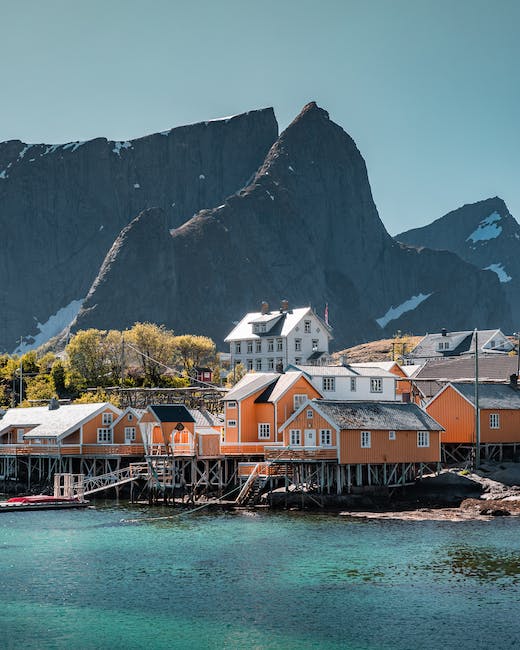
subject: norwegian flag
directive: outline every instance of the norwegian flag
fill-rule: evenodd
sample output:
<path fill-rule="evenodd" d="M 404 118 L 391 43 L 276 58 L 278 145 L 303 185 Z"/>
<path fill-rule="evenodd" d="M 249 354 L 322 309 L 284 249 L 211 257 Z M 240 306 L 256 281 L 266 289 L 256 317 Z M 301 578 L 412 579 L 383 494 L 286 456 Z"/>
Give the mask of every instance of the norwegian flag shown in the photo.
<path fill-rule="evenodd" d="M 329 325 L 329 316 L 328 307 L 328 303 L 326 303 L 324 314 L 324 319 L 326 324 Z"/>

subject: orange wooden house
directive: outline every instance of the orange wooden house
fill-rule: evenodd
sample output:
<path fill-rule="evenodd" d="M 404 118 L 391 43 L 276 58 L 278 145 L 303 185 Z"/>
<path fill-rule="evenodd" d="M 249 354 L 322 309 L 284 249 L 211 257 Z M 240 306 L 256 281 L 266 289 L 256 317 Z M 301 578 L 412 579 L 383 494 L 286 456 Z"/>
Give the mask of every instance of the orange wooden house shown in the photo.
<path fill-rule="evenodd" d="M 278 462 L 293 461 L 313 462 L 318 461 L 335 461 L 344 477 L 337 482 L 339 486 L 346 485 L 349 489 L 354 485 L 400 485 L 413 482 L 418 474 L 426 467 L 436 469 L 440 459 L 440 434 L 443 427 L 416 404 L 393 402 L 356 402 L 321 400 L 314 400 L 299 408 L 281 427 L 284 454 L 278 449 L 268 449 L 268 457 Z"/>
<path fill-rule="evenodd" d="M 286 373 L 248 373 L 224 396 L 225 416 L 224 433 L 221 445 L 222 455 L 263 455 L 265 447 L 283 443 L 279 428 L 301 405 L 311 399 L 322 396 L 302 372 L 288 372 Z"/>
<path fill-rule="evenodd" d="M 520 391 L 517 384 L 479 383 L 479 406 L 480 440 L 487 457 L 497 454 L 501 458 L 505 447 L 516 451 L 516 446 L 520 444 Z M 447 460 L 458 461 L 467 459 L 467 454 L 463 451 L 473 447 L 476 442 L 475 430 L 476 426 L 475 407 L 475 382 L 453 382 L 448 384 L 434 396 L 426 406 L 426 411 L 444 426 L 444 431 L 441 437 L 443 448 L 446 453 Z"/>

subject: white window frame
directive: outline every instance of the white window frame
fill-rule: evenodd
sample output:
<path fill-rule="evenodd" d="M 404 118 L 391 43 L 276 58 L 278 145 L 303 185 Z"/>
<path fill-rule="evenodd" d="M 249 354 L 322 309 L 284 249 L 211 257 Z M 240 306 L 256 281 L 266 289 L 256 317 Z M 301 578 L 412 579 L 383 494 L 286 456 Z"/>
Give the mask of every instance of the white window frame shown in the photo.
<path fill-rule="evenodd" d="M 252 354 L 253 352 L 253 342 L 252 340 L 248 340 L 247 343 L 247 354 Z"/>
<path fill-rule="evenodd" d="M 237 407 L 237 402 L 235 401 L 230 401 L 228 402 L 227 403 L 227 409 L 236 409 Z"/>
<path fill-rule="evenodd" d="M 261 371 L 262 369 L 262 359 L 257 359 L 255 362 L 255 367 L 256 371 Z"/>
<path fill-rule="evenodd" d="M 125 443 L 130 443 L 135 442 L 136 438 L 136 427 L 131 426 L 133 427 L 125 427 L 124 429 Z"/>
<path fill-rule="evenodd" d="M 127 419 L 130 423 L 133 419 L 133 415 L 132 413 L 128 413 L 127 418 Z"/>
<path fill-rule="evenodd" d="M 246 367 L 248 371 L 252 371 L 253 369 L 253 359 L 247 359 L 246 362 Z"/>
<path fill-rule="evenodd" d="M 391 441 L 395 441 L 396 439 L 396 431 L 389 431 L 389 440 Z"/>
<path fill-rule="evenodd" d="M 102 424 L 106 426 L 112 424 L 113 422 L 113 413 L 109 412 L 104 412 L 102 415 Z"/>
<path fill-rule="evenodd" d="M 299 429 L 290 429 L 289 434 L 290 447 L 291 446 L 301 446 L 301 430 Z"/>
<path fill-rule="evenodd" d="M 17 428 L 16 432 L 16 436 L 17 444 L 19 444 L 23 443 L 23 436 L 25 432 L 25 429 L 21 428 Z"/>
<path fill-rule="evenodd" d="M 309 320 L 305 320 L 304 323 L 304 333 L 311 333 L 311 321 Z"/>
<path fill-rule="evenodd" d="M 319 345 L 319 339 L 312 339 L 311 346 L 313 352 L 316 351 L 318 351 Z"/>
<path fill-rule="evenodd" d="M 314 411 L 311 409 L 307 409 L 306 413 L 306 417 L 308 420 L 313 419 L 314 415 Z"/>
<path fill-rule="evenodd" d="M 298 338 L 294 340 L 295 344 L 295 351 L 296 351 L 300 352 L 302 348 L 302 339 Z"/>
<path fill-rule="evenodd" d="M 269 358 L 268 361 L 268 370 L 274 370 L 274 360 L 273 358 Z"/>
<path fill-rule="evenodd" d="M 279 351 L 283 351 L 283 339 L 281 338 L 277 338 L 276 343 L 276 350 Z"/>
<path fill-rule="evenodd" d="M 262 352 L 262 342 L 261 340 L 257 340 L 255 343 L 255 353 L 259 354 L 260 353 Z"/>
<path fill-rule="evenodd" d="M 322 387 L 323 391 L 330 392 L 335 392 L 335 377 L 333 376 L 323 376 L 322 379 Z"/>
<path fill-rule="evenodd" d="M 356 377 L 351 377 L 350 380 L 350 388 L 351 392 L 356 392 L 357 388 L 357 386 Z"/>
<path fill-rule="evenodd" d="M 424 448 L 429 448 L 430 446 L 430 432 L 428 431 L 418 431 L 417 434 L 417 447 Z"/>
<path fill-rule="evenodd" d="M 375 393 L 382 393 L 383 391 L 383 382 L 382 378 L 371 378 L 370 381 L 370 392 Z"/>
<path fill-rule="evenodd" d="M 293 399 L 293 407 L 295 411 L 299 408 L 307 401 L 308 397 L 306 394 L 294 394 Z"/>
<path fill-rule="evenodd" d="M 237 421 L 232 419 L 228 420 L 227 421 L 227 427 L 234 428 L 237 426 Z"/>
<path fill-rule="evenodd" d="M 371 448 L 371 432 L 369 431 L 361 431 L 360 439 L 361 447 L 362 448 Z"/>
<path fill-rule="evenodd" d="M 270 423 L 258 423 L 258 439 L 263 439 L 261 440 L 269 439 L 271 436 L 271 427 Z"/>
<path fill-rule="evenodd" d="M 331 429 L 320 429 L 320 445 L 325 447 L 329 447 L 332 446 L 332 433 Z"/>
<path fill-rule="evenodd" d="M 105 428 L 97 428 L 97 444 L 112 444 L 112 429 L 104 427 Z"/>
<path fill-rule="evenodd" d="M 235 354 L 241 354 L 241 342 L 236 342 L 235 345 Z"/>
<path fill-rule="evenodd" d="M 274 339 L 267 339 L 267 347 L 268 347 L 267 351 L 270 352 L 274 352 Z"/>
<path fill-rule="evenodd" d="M 500 429 L 500 414 L 498 413 L 490 413 L 489 418 L 489 425 L 490 429 Z"/>

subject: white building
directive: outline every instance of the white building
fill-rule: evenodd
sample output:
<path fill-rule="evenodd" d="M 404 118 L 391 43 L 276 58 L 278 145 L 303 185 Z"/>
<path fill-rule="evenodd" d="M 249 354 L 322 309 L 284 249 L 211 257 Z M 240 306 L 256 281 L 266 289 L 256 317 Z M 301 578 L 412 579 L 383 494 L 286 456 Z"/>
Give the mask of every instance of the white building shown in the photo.
<path fill-rule="evenodd" d="M 307 376 L 318 391 L 322 394 L 325 399 L 336 400 L 363 401 L 401 401 L 401 395 L 397 395 L 396 386 L 397 378 L 394 374 L 376 367 L 364 368 L 355 368 L 346 365 L 334 366 L 323 366 L 295 365 L 293 369 L 289 366 L 288 370 L 300 370 Z"/>
<path fill-rule="evenodd" d="M 332 338 L 331 328 L 309 307 L 290 309 L 287 301 L 282 301 L 280 310 L 270 311 L 267 303 L 263 302 L 261 312 L 247 313 L 224 340 L 230 344 L 231 367 L 241 362 L 247 371 L 268 372 L 285 368 L 290 364 L 307 364 L 322 363 L 328 359 L 329 342 Z"/>

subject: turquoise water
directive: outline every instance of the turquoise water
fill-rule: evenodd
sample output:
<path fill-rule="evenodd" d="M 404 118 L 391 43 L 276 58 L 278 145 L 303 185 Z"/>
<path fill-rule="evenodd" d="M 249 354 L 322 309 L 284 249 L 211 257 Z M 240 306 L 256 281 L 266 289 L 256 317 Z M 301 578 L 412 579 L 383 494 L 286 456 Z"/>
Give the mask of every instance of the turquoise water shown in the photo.
<path fill-rule="evenodd" d="M 173 519 L 148 519 L 168 512 L 160 509 L 102 505 L 93 510 L 0 514 L 0 648 L 186 648 L 297 648 L 516 648 L 520 646 L 520 520 L 504 517 L 488 522 L 417 522 L 349 520 L 340 516 L 285 513 L 196 514 Z"/>

